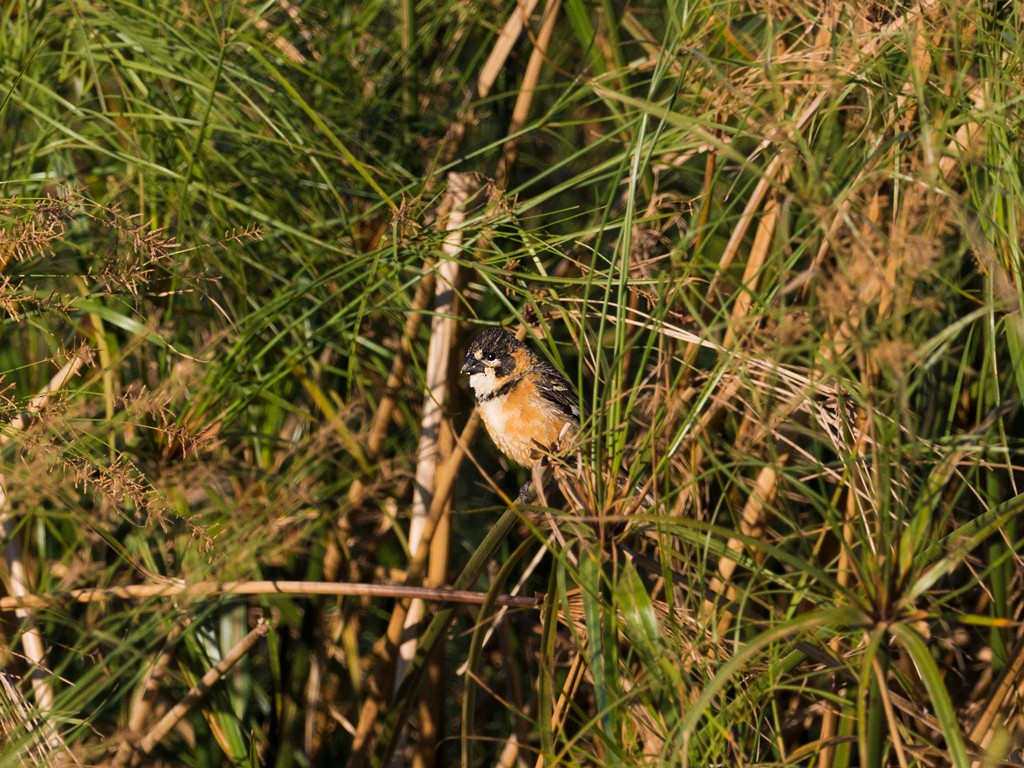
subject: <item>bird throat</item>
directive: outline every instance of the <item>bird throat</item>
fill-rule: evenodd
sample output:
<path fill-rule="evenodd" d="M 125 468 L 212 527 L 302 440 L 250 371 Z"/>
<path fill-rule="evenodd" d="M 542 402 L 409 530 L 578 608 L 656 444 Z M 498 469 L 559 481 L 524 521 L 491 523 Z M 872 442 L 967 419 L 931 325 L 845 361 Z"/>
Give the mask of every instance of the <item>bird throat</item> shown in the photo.
<path fill-rule="evenodd" d="M 477 395 L 477 403 L 484 403 L 494 399 L 502 397 L 510 392 L 521 383 L 523 377 L 520 376 L 507 381 L 496 389 L 486 393 L 481 393 L 475 390 Z"/>

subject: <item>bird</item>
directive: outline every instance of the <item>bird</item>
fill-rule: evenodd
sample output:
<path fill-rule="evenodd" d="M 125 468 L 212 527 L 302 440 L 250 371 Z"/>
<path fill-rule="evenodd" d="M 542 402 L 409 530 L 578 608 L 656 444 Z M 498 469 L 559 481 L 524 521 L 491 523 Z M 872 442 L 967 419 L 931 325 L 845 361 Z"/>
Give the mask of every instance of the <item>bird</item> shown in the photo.
<path fill-rule="evenodd" d="M 484 425 L 493 442 L 508 459 L 521 466 L 530 467 L 546 456 L 565 452 L 573 448 L 580 431 L 581 417 L 585 415 L 574 388 L 558 370 L 510 332 L 498 327 L 490 327 L 475 338 L 469 347 L 460 372 L 467 375 Z"/>
<path fill-rule="evenodd" d="M 565 499 L 573 499 L 577 506 L 593 507 L 595 475 L 580 469 L 579 442 L 581 423 L 588 415 L 573 387 L 559 371 L 511 333 L 499 327 L 492 327 L 481 333 L 470 345 L 460 371 L 468 376 L 485 429 L 499 450 L 515 464 L 533 469 L 543 462 L 535 491 L 543 499 L 544 488 L 552 476 Z M 641 507 L 651 508 L 655 498 L 644 483 L 637 497 L 627 475 L 621 468 L 614 481 L 619 499 L 623 491 Z M 519 499 L 524 502 L 530 497 L 531 483 L 527 482 L 520 490 Z"/>

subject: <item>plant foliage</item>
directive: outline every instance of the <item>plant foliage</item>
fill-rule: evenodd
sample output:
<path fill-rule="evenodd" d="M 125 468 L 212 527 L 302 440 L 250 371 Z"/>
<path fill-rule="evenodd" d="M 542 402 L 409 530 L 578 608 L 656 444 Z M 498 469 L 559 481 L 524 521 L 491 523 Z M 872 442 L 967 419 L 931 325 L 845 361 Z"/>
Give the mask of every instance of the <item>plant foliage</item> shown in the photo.
<path fill-rule="evenodd" d="M 0 761 L 19 765 L 670 765 L 967 766 L 1013 761 L 1024 736 L 1018 692 L 1024 680 L 1020 442 L 1024 393 L 1022 93 L 1024 20 L 1016 3 L 938 0 L 911 3 L 561 0 L 498 2 L 188 3 L 17 0 L 0 5 L 0 518 L 4 536 Z M 521 332 L 576 383 L 587 409 L 579 455 L 552 459 L 533 503 L 514 502 L 517 489 L 544 469 L 507 467 L 478 428 L 458 365 L 470 337 L 494 323 Z"/>

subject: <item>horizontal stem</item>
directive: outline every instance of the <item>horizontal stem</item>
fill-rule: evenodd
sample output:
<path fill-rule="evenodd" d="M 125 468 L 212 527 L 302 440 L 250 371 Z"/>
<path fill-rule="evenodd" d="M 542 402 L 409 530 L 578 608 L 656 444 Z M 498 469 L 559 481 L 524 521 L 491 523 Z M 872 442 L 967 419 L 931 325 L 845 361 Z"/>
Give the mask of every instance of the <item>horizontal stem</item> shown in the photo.
<path fill-rule="evenodd" d="M 407 599 L 418 599 L 442 603 L 481 604 L 486 598 L 486 593 L 466 590 L 372 584 L 300 581 L 208 581 L 189 584 L 175 580 L 169 580 L 165 583 L 136 584 L 105 588 L 86 588 L 40 594 L 0 597 L 0 611 L 11 611 L 26 608 L 39 608 L 64 601 L 73 601 L 87 603 L 103 602 L 113 599 L 143 599 L 157 597 L 207 597 L 221 595 L 260 595 L 269 594 L 347 596 Z M 538 607 L 543 598 L 502 595 L 496 598 L 495 604 L 512 607 Z"/>

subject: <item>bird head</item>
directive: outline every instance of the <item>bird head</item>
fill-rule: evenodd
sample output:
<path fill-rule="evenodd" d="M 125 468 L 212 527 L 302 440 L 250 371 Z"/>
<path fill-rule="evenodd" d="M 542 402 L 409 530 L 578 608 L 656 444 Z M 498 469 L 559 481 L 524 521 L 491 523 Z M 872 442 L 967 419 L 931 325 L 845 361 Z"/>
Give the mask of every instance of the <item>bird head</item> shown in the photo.
<path fill-rule="evenodd" d="M 512 334 L 500 328 L 490 328 L 479 335 L 471 344 L 459 372 L 470 376 L 470 384 L 478 398 L 485 397 L 499 389 L 503 384 L 513 379 L 528 369 L 530 352 L 527 346 Z"/>

